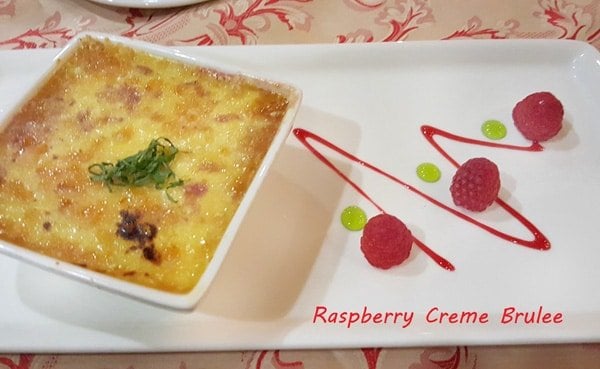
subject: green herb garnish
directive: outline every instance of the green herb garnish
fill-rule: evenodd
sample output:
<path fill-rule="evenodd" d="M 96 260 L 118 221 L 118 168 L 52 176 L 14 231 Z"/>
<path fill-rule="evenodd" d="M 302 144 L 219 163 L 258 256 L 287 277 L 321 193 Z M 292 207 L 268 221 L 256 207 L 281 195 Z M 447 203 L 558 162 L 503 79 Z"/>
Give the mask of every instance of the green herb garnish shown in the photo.
<path fill-rule="evenodd" d="M 151 141 L 147 148 L 133 155 L 120 160 L 115 164 L 108 162 L 97 163 L 88 167 L 88 171 L 92 180 L 104 183 L 111 192 L 113 186 L 127 186 L 138 187 L 152 185 L 157 189 L 164 189 L 167 196 L 171 201 L 176 201 L 168 194 L 168 189 L 183 185 L 183 180 L 177 179 L 175 173 L 170 169 L 169 165 L 179 151 L 169 139 L 161 137 Z"/>

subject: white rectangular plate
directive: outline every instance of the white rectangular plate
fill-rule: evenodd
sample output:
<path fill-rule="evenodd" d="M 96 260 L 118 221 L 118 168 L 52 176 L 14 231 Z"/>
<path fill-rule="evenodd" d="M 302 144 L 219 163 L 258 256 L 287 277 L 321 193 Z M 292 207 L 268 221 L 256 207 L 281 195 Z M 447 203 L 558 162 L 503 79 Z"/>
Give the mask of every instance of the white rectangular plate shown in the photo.
<path fill-rule="evenodd" d="M 598 51 L 583 43 L 554 41 L 455 41 L 391 44 L 182 48 L 181 52 L 295 84 L 304 91 L 304 102 L 295 125 L 313 132 L 447 204 L 451 204 L 448 188 L 454 169 L 425 140 L 418 129 L 425 123 L 465 136 L 481 139 L 480 123 L 491 118 L 505 122 L 509 134 L 501 143 L 527 145 L 512 124 L 511 111 L 516 102 L 533 91 L 552 91 L 565 106 L 565 127 L 558 137 L 544 144 L 546 150 L 535 153 L 493 149 L 440 141 L 459 162 L 475 156 L 487 156 L 499 165 L 503 185 L 500 196 L 539 227 L 553 245 L 547 252 L 528 249 L 500 239 L 432 205 L 399 186 L 319 145 L 319 149 L 388 212 L 401 218 L 415 235 L 455 265 L 454 273 L 440 268 L 416 247 L 404 265 L 383 272 L 370 266 L 360 253 L 360 232 L 348 232 L 338 220 L 344 207 L 357 204 L 373 217 L 377 210 L 291 136 L 276 159 L 212 286 L 193 312 L 173 312 L 127 299 L 51 274 L 4 256 L 0 257 L 0 351 L 48 351 L 52 352 L 215 350 L 266 348 L 328 348 L 423 345 L 586 342 L 600 340 L 599 248 L 600 186 L 600 57 Z M 3 114 L 30 85 L 58 51 L 52 50 L 0 52 L 0 100 Z M 318 306 L 333 312 L 414 312 L 413 322 L 404 328 L 399 322 L 340 324 L 325 323 L 313 317 Z M 500 323 L 503 310 L 512 307 L 524 312 L 539 311 L 562 315 L 562 324 Z M 488 322 L 456 324 L 425 321 L 427 312 L 440 311 L 489 313 Z M 471 216 L 526 238 L 531 236 L 495 205 L 487 213 Z M 434 161 L 443 172 L 440 183 L 421 183 L 414 174 L 417 164 Z"/>

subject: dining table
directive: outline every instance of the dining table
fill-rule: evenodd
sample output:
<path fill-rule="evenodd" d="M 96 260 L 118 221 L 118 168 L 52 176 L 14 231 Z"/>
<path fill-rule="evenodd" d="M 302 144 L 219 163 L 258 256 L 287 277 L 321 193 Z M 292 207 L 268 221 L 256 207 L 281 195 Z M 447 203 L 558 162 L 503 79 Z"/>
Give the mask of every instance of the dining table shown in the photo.
<path fill-rule="evenodd" d="M 508 40 L 561 40 L 600 49 L 600 0 L 222 0 L 202 1 L 180 0 L 0 0 L 0 82 L 5 72 L 5 57 L 35 59 L 37 54 L 46 61 L 79 33 L 88 31 L 114 35 L 183 50 L 222 50 L 232 46 L 236 56 L 258 52 L 250 60 L 257 66 L 257 59 L 268 56 L 268 47 L 324 47 L 343 44 L 423 44 L 430 48 L 436 45 L 504 43 Z M 531 342 L 510 339 L 477 341 L 448 338 L 431 344 L 421 341 L 381 344 L 382 339 L 356 346 L 343 339 L 315 337 L 314 345 L 277 344 L 276 338 L 261 347 L 260 333 L 247 333 L 247 342 L 257 341 L 252 345 L 208 347 L 193 344 L 173 346 L 150 339 L 146 349 L 142 343 L 130 351 L 111 347 L 110 334 L 127 336 L 126 327 L 111 333 L 100 327 L 98 333 L 107 342 L 97 350 L 75 345 L 76 338 L 67 338 L 57 323 L 44 337 L 54 336 L 53 341 L 42 345 L 0 347 L 0 369 L 72 369 L 89 368 L 104 369 L 281 368 L 433 369 L 550 368 L 600 368 L 600 333 L 590 340 L 585 336 L 565 334 L 566 339 L 538 339 Z M 1 342 L 10 342 L 10 335 L 24 335 L 16 324 L 0 328 Z M 49 300 L 50 320 L 54 315 L 68 321 L 68 316 Z M 40 298 L 24 296 L 40 306 L 34 314 L 43 315 L 43 303 Z M 99 325 L 89 323 L 83 341 Z M 39 338 L 34 328 L 29 333 L 32 344 Z M 239 60 L 226 52 L 217 56 L 231 57 L 234 63 Z M 27 276 L 19 275 L 23 285 L 28 286 Z M 598 295 L 596 280 L 590 293 Z M 52 293 L 45 292 L 42 297 L 52 300 Z M 127 310 L 128 317 L 135 317 L 134 312 Z M 90 291 L 83 298 L 94 298 Z M 176 333 L 170 331 L 165 340 Z M 8 303 L 2 296 L 0 304 Z M 323 59 L 329 69 L 332 64 Z M 276 324 L 268 322 L 271 330 Z"/>

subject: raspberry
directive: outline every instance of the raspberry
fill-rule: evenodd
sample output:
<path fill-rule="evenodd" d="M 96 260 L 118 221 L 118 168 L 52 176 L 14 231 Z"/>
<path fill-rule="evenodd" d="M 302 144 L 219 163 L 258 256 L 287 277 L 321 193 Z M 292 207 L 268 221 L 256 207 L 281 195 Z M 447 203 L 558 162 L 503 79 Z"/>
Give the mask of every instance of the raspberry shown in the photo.
<path fill-rule="evenodd" d="M 384 214 L 380 214 L 370 219 L 364 227 L 361 239 L 361 250 L 369 263 L 375 267 L 383 269 L 387 269 L 400 264 L 409 257 L 413 241 L 412 234 L 402 221 L 392 215 Z"/>
<path fill-rule="evenodd" d="M 454 176 L 450 187 L 450 191 L 455 205 L 460 206 L 472 211 L 481 212 L 491 205 L 497 197 L 500 187 L 500 182 L 499 171 L 496 165 L 491 161 L 485 158 L 471 158 L 459 167 Z"/>
<path fill-rule="evenodd" d="M 549 92 L 538 92 L 529 95 L 515 105 L 512 115 L 515 125 L 525 138 L 536 142 L 540 142 L 548 140 L 556 135 L 562 127 L 564 111 L 562 104 L 554 95 Z"/>

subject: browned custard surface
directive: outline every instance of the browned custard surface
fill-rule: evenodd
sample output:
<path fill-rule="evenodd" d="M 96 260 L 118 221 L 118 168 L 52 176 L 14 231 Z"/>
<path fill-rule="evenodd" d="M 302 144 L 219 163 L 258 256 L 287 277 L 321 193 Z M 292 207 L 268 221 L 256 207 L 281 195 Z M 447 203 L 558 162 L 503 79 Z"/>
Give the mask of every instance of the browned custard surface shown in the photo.
<path fill-rule="evenodd" d="M 165 291 L 184 293 L 196 284 L 210 260 L 276 132 L 288 107 L 286 97 L 257 86 L 242 77 L 224 74 L 155 56 L 106 41 L 84 38 L 76 49 L 60 63 L 56 71 L 7 123 L 0 133 L 0 238 L 56 258 L 123 279 Z M 88 167 L 94 163 L 115 162 L 147 148 L 151 140 L 166 137 L 180 150 L 169 166 L 184 185 L 166 191 L 150 187 L 112 187 L 112 192 L 103 183 L 90 180 Z"/>

